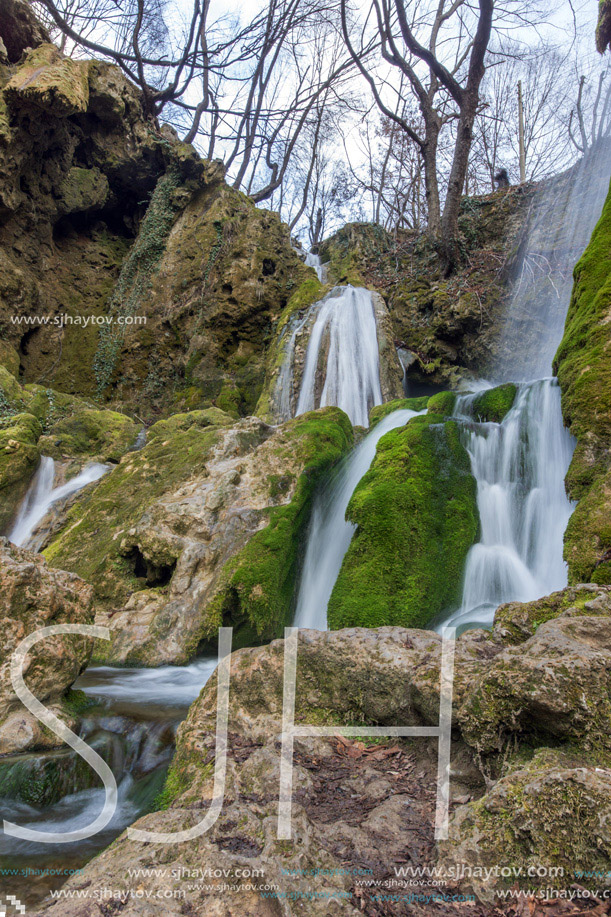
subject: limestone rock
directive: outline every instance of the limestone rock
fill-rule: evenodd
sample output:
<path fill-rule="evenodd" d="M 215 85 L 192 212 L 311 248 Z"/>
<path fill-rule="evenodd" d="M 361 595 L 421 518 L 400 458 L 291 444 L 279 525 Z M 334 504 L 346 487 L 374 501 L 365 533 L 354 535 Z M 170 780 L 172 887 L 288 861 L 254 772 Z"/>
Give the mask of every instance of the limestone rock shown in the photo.
<path fill-rule="evenodd" d="M 7 754 L 35 747 L 48 747 L 58 743 L 21 704 L 12 687 L 10 676 L 10 655 L 23 638 L 40 628 L 61 623 L 93 623 L 92 588 L 75 575 L 49 568 L 42 557 L 14 546 L 2 537 L 0 541 L 0 619 L 2 623 L 3 640 L 0 649 L 0 754 Z M 93 641 L 86 637 L 67 635 L 45 639 L 35 646 L 27 657 L 24 674 L 26 684 L 38 699 L 58 712 L 63 695 L 85 667 L 90 657 Z"/>
<path fill-rule="evenodd" d="M 611 857 L 611 772 L 610 768 L 587 765 L 573 754 L 543 748 L 535 753 L 531 761 L 515 766 L 479 800 L 460 807 L 450 822 L 449 839 L 440 843 L 440 867 L 463 863 L 472 868 L 475 876 L 469 881 L 480 899 L 498 904 L 496 891 L 514 886 L 515 876 L 499 874 L 495 867 L 522 869 L 528 885 L 566 888 L 579 877 L 580 869 L 588 876 L 598 875 L 598 885 L 609 886 L 608 868 Z M 556 872 L 546 876 L 543 870 L 552 866 Z M 487 869 L 487 873 L 478 872 L 478 867 Z"/>
<path fill-rule="evenodd" d="M 588 752 L 609 749 L 611 729 L 611 620 L 607 595 L 604 610 L 569 607 L 557 617 L 540 623 L 532 637 L 517 646 L 510 646 L 502 651 L 474 684 L 470 695 L 459 713 L 459 722 L 466 741 L 483 753 L 500 752 L 509 737 L 541 736 L 577 743 Z"/>
<path fill-rule="evenodd" d="M 45 552 L 51 563 L 77 572 L 95 585 L 99 623 L 108 623 L 113 633 L 112 647 L 98 647 L 105 660 L 153 665 L 188 661 L 202 640 L 213 639 L 224 616 L 240 630 L 242 640 L 256 641 L 277 635 L 290 616 L 296 572 L 299 541 L 306 525 L 309 503 L 316 480 L 352 445 L 352 431 L 346 416 L 337 408 L 328 408 L 296 419 L 276 429 L 253 417 L 233 424 L 233 418 L 215 409 L 174 416 L 151 427 L 144 449 L 126 455 L 118 466 L 68 512 L 64 530 L 57 535 Z"/>
<path fill-rule="evenodd" d="M 31 51 L 4 88 L 3 92 L 10 106 L 27 105 L 47 112 L 56 117 L 64 117 L 86 111 L 89 99 L 88 62 L 78 61 L 63 57 L 57 48 L 51 44 L 44 44 Z"/>

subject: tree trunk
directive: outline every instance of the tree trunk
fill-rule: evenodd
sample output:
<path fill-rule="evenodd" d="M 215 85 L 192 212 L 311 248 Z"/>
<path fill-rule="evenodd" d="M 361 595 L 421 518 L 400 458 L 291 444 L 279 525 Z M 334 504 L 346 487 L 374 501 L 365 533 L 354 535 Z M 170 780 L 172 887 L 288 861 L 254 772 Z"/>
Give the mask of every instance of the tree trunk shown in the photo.
<path fill-rule="evenodd" d="M 438 241 L 441 231 L 441 211 L 437 171 L 437 153 L 440 125 L 435 121 L 426 120 L 426 140 L 421 149 L 424 167 L 425 192 L 428 213 L 427 228 L 428 235 Z"/>

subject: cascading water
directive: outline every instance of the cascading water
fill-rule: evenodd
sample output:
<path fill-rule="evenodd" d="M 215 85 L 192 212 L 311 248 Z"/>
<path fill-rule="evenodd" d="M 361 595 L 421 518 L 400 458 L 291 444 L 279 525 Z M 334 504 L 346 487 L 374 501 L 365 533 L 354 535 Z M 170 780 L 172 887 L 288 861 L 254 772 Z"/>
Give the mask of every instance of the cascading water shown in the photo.
<path fill-rule="evenodd" d="M 78 734 L 109 763 L 118 782 L 118 804 L 114 817 L 105 830 L 78 844 L 57 845 L 50 850 L 49 845 L 7 837 L 0 830 L 0 870 L 14 870 L 14 889 L 25 904 L 37 904 L 50 888 L 62 885 L 70 869 L 77 869 L 103 848 L 140 815 L 151 810 L 163 784 L 173 752 L 176 729 L 217 665 L 216 657 L 201 658 L 186 666 L 167 666 L 152 670 L 99 667 L 86 670 L 73 686 L 88 696 L 92 705 L 81 718 Z M 104 805 L 105 792 L 91 768 L 72 750 L 64 748 L 41 754 L 23 754 L 6 757 L 0 762 L 0 799 L 4 818 L 39 831 L 69 832 L 92 822 Z M 91 463 L 67 483 L 54 488 L 55 464 L 52 458 L 43 456 L 8 538 L 16 544 L 37 551 L 44 538 L 35 532 L 51 508 L 110 471 L 107 465 Z M 26 878 L 28 869 L 39 869 L 41 863 L 50 869 L 58 865 L 56 882 L 43 873 Z M 32 799 L 32 787 L 43 794 Z M 143 433 L 134 446 L 144 446 Z"/>
<path fill-rule="evenodd" d="M 13 889 L 24 903 L 35 905 L 52 888 L 61 886 L 71 870 L 77 870 L 144 812 L 151 810 L 161 790 L 173 752 L 176 729 L 216 666 L 216 658 L 198 660 L 186 666 L 165 666 L 158 669 L 120 669 L 109 667 L 95 667 L 87 670 L 74 684 L 74 688 L 85 692 L 92 704 L 81 720 L 78 734 L 110 764 L 118 784 L 118 803 L 114 817 L 105 830 L 83 842 L 49 846 L 0 834 L 0 869 L 14 871 Z M 46 753 L 10 756 L 0 760 L 0 801 L 4 818 L 37 831 L 68 832 L 91 823 L 103 808 L 105 793 L 96 776 L 85 762 L 69 749 L 63 748 Z M 37 872 L 42 864 L 49 869 L 58 867 L 56 880 Z M 53 800 L 31 798 L 32 790 L 54 793 Z"/>
<path fill-rule="evenodd" d="M 546 379 L 519 386 L 514 405 L 501 423 L 477 423 L 472 412 L 474 396 L 459 396 L 454 415 L 463 425 L 463 441 L 471 457 L 472 470 L 477 482 L 477 498 L 481 529 L 480 541 L 471 548 L 467 558 L 461 608 L 443 623 L 455 626 L 481 624 L 490 626 L 496 609 L 503 602 L 535 600 L 567 584 L 567 571 L 562 554 L 564 532 L 573 508 L 566 495 L 564 481 L 574 447 L 572 437 L 563 426 L 560 405 L 560 390 L 554 379 Z"/>
<path fill-rule="evenodd" d="M 396 410 L 381 420 L 344 462 L 332 484 L 318 494 L 314 502 L 298 596 L 294 626 L 327 630 L 327 606 L 344 558 L 356 527 L 345 519 L 346 508 L 357 485 L 370 466 L 375 456 L 377 445 L 382 436 L 391 430 L 404 425 L 419 412 L 410 410 Z"/>
<path fill-rule="evenodd" d="M 497 358 L 493 367 L 493 377 L 500 381 L 527 381 L 551 375 L 552 361 L 561 340 L 572 289 L 574 266 L 586 247 L 603 207 L 611 176 L 611 142 L 604 138 L 590 148 L 584 157 L 566 172 L 542 183 L 534 198 L 527 225 L 527 234 L 520 247 L 520 255 L 513 280 L 513 288 L 500 333 Z"/>
<path fill-rule="evenodd" d="M 9 540 L 18 546 L 23 546 L 37 551 L 40 546 L 38 539 L 32 539 L 34 531 L 54 505 L 63 501 L 90 483 L 100 479 L 109 469 L 107 465 L 96 463 L 89 464 L 77 475 L 59 487 L 54 488 L 55 468 L 54 460 L 47 456 L 43 456 L 39 467 L 23 501 L 16 519 L 8 535 Z"/>
<path fill-rule="evenodd" d="M 491 625 L 496 607 L 507 601 L 531 601 L 567 585 L 567 567 L 563 560 L 563 536 L 573 508 L 566 495 L 564 480 L 572 457 L 574 441 L 563 425 L 558 383 L 551 376 L 553 357 L 560 342 L 571 296 L 573 267 L 585 248 L 602 209 L 611 175 L 611 150 L 608 140 L 596 144 L 574 168 L 544 184 L 536 197 L 518 267 L 518 280 L 513 290 L 502 331 L 493 378 L 520 382 L 515 404 L 500 424 L 478 424 L 468 417 L 473 398 L 458 398 L 455 415 L 464 423 L 464 442 L 471 456 L 473 474 L 476 478 L 482 537 L 467 555 L 461 607 L 443 622 L 462 626 Z"/>
<path fill-rule="evenodd" d="M 350 286 L 335 287 L 317 306 L 317 315 L 310 335 L 296 411 L 297 415 L 318 407 L 330 405 L 338 406 L 346 412 L 354 425 L 367 426 L 369 410 L 372 406 L 382 403 L 379 366 L 379 355 L 376 320 L 372 295 L 367 289 Z M 316 391 L 319 366 L 325 346 L 327 350 L 322 390 L 319 398 Z"/>
<path fill-rule="evenodd" d="M 327 265 L 322 263 L 319 255 L 310 252 L 306 255 L 305 264 L 314 269 L 321 283 L 327 283 Z"/>

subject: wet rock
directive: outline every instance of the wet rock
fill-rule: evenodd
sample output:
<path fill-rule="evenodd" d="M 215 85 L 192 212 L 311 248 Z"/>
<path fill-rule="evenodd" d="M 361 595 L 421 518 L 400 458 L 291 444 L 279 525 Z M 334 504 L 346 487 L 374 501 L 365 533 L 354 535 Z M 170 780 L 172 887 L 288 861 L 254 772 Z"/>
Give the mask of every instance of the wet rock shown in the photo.
<path fill-rule="evenodd" d="M 103 660 L 154 665 L 189 660 L 202 641 L 213 639 L 222 619 L 233 621 L 244 643 L 275 637 L 290 618 L 300 542 L 308 517 L 308 509 L 316 481 L 352 445 L 352 431 L 346 416 L 336 407 L 306 414 L 276 429 L 253 417 L 234 423 L 230 416 L 215 409 L 174 416 L 151 427 L 143 450 L 128 453 L 115 469 L 69 511 L 64 528 L 44 552 L 55 565 L 76 571 L 95 585 L 98 604 L 98 623 L 108 623 L 114 635 L 111 647 L 98 647 Z"/>
<path fill-rule="evenodd" d="M 10 662 L 13 651 L 25 637 L 40 628 L 61 623 L 93 623 L 92 588 L 72 573 L 50 569 L 41 556 L 16 547 L 3 538 L 0 542 L 0 618 L 4 637 L 0 649 L 0 754 L 4 755 L 33 748 L 48 747 L 62 743 L 52 735 L 23 707 L 12 686 L 10 675 Z M 66 634 L 45 639 L 35 646 L 28 655 L 24 671 L 25 682 L 34 695 L 57 714 L 62 712 L 62 697 L 87 664 L 94 643 L 90 638 Z"/>

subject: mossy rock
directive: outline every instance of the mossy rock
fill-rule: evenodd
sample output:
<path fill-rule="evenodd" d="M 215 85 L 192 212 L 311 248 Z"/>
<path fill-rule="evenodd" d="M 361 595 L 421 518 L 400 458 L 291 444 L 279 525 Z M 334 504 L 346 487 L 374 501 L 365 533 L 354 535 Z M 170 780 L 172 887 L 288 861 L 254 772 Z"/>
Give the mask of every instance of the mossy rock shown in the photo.
<path fill-rule="evenodd" d="M 18 377 L 20 364 L 19 355 L 14 347 L 3 341 L 0 341 L 0 367 L 5 369 L 16 378 Z"/>
<path fill-rule="evenodd" d="M 574 270 L 574 286 L 563 338 L 555 358 L 554 365 L 562 392 L 562 409 L 565 422 L 578 441 L 567 478 L 568 494 L 579 502 L 565 532 L 565 559 L 569 565 L 569 582 L 591 581 L 611 584 L 611 440 L 611 325 L 609 321 L 611 306 L 611 193 L 607 199 L 589 244 Z"/>
<path fill-rule="evenodd" d="M 109 193 L 109 185 L 107 177 L 97 169 L 88 169 L 80 167 L 71 167 L 60 188 L 60 208 L 63 213 L 77 213 L 101 209 L 108 199 Z"/>
<path fill-rule="evenodd" d="M 103 462 L 118 462 L 121 456 L 133 445 L 141 425 L 125 415 L 113 411 L 86 409 L 67 417 L 51 426 L 47 434 L 41 438 L 39 445 L 41 452 L 55 458 L 88 456 Z"/>
<path fill-rule="evenodd" d="M 370 412 L 369 417 L 369 429 L 373 429 L 379 422 L 391 413 L 397 410 L 408 410 L 421 411 L 426 408 L 429 400 L 429 396 L 422 396 L 424 397 L 397 399 L 373 407 Z"/>
<path fill-rule="evenodd" d="M 440 866 L 468 861 L 475 879 L 471 881 L 479 897 L 491 903 L 498 903 L 497 890 L 516 885 L 533 887 L 566 889 L 568 876 L 585 876 L 578 881 L 591 888 L 601 887 L 601 877 L 607 876 L 611 850 L 611 838 L 609 833 L 611 778 L 607 769 L 585 765 L 582 757 L 566 752 L 545 748 L 537 751 L 530 761 L 514 767 L 480 799 L 458 809 L 450 820 L 449 839 L 440 843 Z M 497 869 L 500 863 L 509 871 Z M 544 872 L 540 867 L 555 868 Z"/>
<path fill-rule="evenodd" d="M 0 365 L 0 420 L 4 420 L 18 413 L 31 412 L 30 405 L 30 396 L 24 391 L 10 371 L 2 365 Z"/>
<path fill-rule="evenodd" d="M 457 603 L 461 593 L 463 568 L 468 550 L 477 539 L 479 523 L 476 501 L 476 483 L 471 473 L 469 457 L 461 443 L 457 424 L 435 414 L 412 418 L 406 426 L 387 433 L 379 442 L 375 459 L 353 494 L 346 515 L 357 527 L 329 602 L 328 613 L 329 626 L 334 629 L 357 626 L 376 627 L 385 625 L 426 626 L 441 611 Z"/>
<path fill-rule="evenodd" d="M 452 416 L 455 406 L 457 397 L 456 393 L 448 392 L 440 392 L 430 397 L 428 401 L 428 410 L 429 414 L 434 414 L 448 417 Z"/>
<path fill-rule="evenodd" d="M 592 584 L 582 584 L 555 592 L 548 596 L 526 603 L 514 602 L 501 605 L 495 613 L 493 633 L 506 644 L 516 645 L 525 641 L 535 634 L 538 628 L 547 621 L 556 618 L 565 613 L 575 616 L 611 615 L 611 590 Z"/>
<path fill-rule="evenodd" d="M 301 415 L 284 425 L 287 442 L 283 448 L 290 463 L 303 468 L 290 503 L 269 509 L 269 525 L 252 537 L 241 551 L 229 561 L 222 574 L 222 585 L 207 612 L 209 636 L 213 635 L 221 622 L 229 620 L 242 631 L 237 646 L 281 636 L 283 627 L 289 623 L 292 616 L 300 557 L 309 520 L 312 495 L 323 477 L 353 445 L 353 431 L 347 415 L 337 407 L 327 407 Z M 274 478 L 269 481 L 271 499 L 284 490 L 286 482 Z"/>
<path fill-rule="evenodd" d="M 0 532 L 4 532 L 9 525 L 24 494 L 28 484 L 36 469 L 40 455 L 37 443 L 41 433 L 41 427 L 35 416 L 23 412 L 0 421 Z"/>
<path fill-rule="evenodd" d="M 472 404 L 472 414 L 479 422 L 488 422 L 501 423 L 504 418 L 513 406 L 517 392 L 517 387 L 512 383 L 507 383 L 500 386 L 487 390 L 476 396 Z"/>
<path fill-rule="evenodd" d="M 230 425 L 233 419 L 219 411 L 213 410 L 177 415 L 150 428 L 144 448 L 125 457 L 121 463 L 101 480 L 93 492 L 87 494 L 69 510 L 64 528 L 52 541 L 44 553 L 51 565 L 75 572 L 94 585 L 98 603 L 103 606 L 121 605 L 130 593 L 141 588 L 141 582 L 135 577 L 133 569 L 120 551 L 120 534 L 139 520 L 148 506 L 182 482 L 205 472 L 209 452 L 219 440 L 222 424 Z"/>
<path fill-rule="evenodd" d="M 30 105 L 56 117 L 66 117 L 87 110 L 89 95 L 89 62 L 64 58 L 56 45 L 44 44 L 30 51 L 4 89 L 4 94 L 10 106 L 19 105 Z"/>

